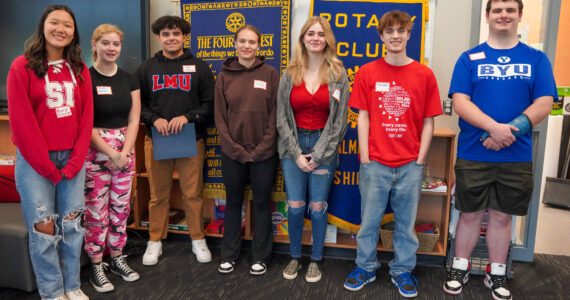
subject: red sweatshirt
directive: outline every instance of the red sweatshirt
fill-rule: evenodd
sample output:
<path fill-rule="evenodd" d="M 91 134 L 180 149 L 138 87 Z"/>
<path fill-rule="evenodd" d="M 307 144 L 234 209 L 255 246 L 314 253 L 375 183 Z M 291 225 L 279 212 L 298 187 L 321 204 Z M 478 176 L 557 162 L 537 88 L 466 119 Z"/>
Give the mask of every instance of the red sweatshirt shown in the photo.
<path fill-rule="evenodd" d="M 59 171 L 49 157 L 49 151 L 72 150 L 68 163 L 61 170 L 70 180 L 83 168 L 91 136 L 93 120 L 93 104 L 91 80 L 88 68 L 84 65 L 81 75 L 83 80 L 73 75 L 70 67 L 63 59 L 57 64 L 50 63 L 46 76 L 39 78 L 33 70 L 25 68 L 28 61 L 23 55 L 15 59 L 11 66 L 7 81 L 7 89 L 10 125 L 12 133 L 12 140 L 26 161 L 33 167 L 35 171 L 55 184 L 59 182 L 62 177 Z"/>

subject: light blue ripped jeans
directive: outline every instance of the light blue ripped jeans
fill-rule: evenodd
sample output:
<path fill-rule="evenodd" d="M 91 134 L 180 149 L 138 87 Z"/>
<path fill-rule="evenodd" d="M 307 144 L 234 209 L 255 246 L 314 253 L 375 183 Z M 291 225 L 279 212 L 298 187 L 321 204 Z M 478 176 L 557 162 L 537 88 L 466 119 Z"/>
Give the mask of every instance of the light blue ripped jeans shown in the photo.
<path fill-rule="evenodd" d="M 37 173 L 18 151 L 15 172 L 16 187 L 21 197 L 21 205 L 26 226 L 29 233 L 29 245 L 31 259 L 36 278 L 39 293 L 42 298 L 55 298 L 61 295 L 66 291 L 74 291 L 80 288 L 80 256 L 84 232 L 81 224 L 84 208 L 84 191 L 85 167 L 72 179 L 63 179 L 55 185 L 50 181 Z M 49 157 L 59 170 L 66 165 L 72 150 L 64 151 L 50 151 Z M 42 222 L 48 222 L 54 219 L 54 236 L 36 231 L 34 224 Z M 78 213 L 77 217 L 70 220 L 64 220 L 65 217 L 74 213 Z"/>
<path fill-rule="evenodd" d="M 297 259 L 301 257 L 302 244 L 301 246 L 305 211 L 307 211 L 307 194 L 310 203 L 324 202 L 324 208 L 317 211 L 310 209 L 310 205 L 308 205 L 311 216 L 311 225 L 313 242 L 311 259 L 317 261 L 322 259 L 325 235 L 328 221 L 327 204 L 330 189 L 334 174 L 338 166 L 338 153 L 330 163 L 317 166 L 316 170 L 310 173 L 306 173 L 299 169 L 293 159 L 282 159 L 281 164 L 284 177 L 286 191 L 288 201 L 304 201 L 304 206 L 296 208 L 288 206 L 288 219 L 291 257 Z M 309 154 L 320 137 L 321 131 L 316 131 L 308 134 L 298 133 L 299 143 L 303 154 Z"/>

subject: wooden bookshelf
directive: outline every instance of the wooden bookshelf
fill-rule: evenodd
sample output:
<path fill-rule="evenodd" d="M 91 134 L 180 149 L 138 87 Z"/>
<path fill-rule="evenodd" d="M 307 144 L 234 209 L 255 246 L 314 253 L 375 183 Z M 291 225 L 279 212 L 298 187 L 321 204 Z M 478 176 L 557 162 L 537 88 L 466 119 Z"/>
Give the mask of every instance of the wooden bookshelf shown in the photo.
<path fill-rule="evenodd" d="M 447 248 L 447 241 L 451 195 L 451 187 L 454 181 L 453 163 L 454 165 L 456 135 L 451 129 L 443 128 L 436 128 L 428 156 L 427 165 L 430 175 L 443 178 L 448 188 L 446 192 L 437 192 L 423 191 L 418 206 L 417 218 L 423 220 L 431 220 L 435 222 L 440 234 L 439 238 L 431 252 L 418 252 L 418 254 L 445 256 Z M 148 228 L 139 226 L 141 220 L 148 212 L 149 192 L 148 175 L 144 167 L 144 138 L 146 132 L 142 124 L 135 147 L 137 160 L 136 165 L 137 174 L 133 194 L 133 207 L 135 222 L 128 227 L 141 230 L 148 230 Z M 325 247 L 333 247 L 349 249 L 356 249 L 356 240 L 354 235 L 341 231 L 337 231 L 337 244 L 325 243 Z M 177 174 L 173 174 L 173 182 L 171 194 L 171 208 L 182 209 L 182 199 L 179 187 Z M 246 221 L 243 239 L 251 240 L 253 235 L 253 217 L 251 211 L 251 201 L 246 201 Z M 204 216 L 206 220 L 214 220 L 214 199 L 206 198 L 204 202 Z M 304 230 L 302 241 L 302 245 L 311 245 L 311 230 Z M 289 243 L 289 236 L 274 236 L 274 243 Z M 206 233 L 207 236 L 222 238 L 221 234 Z M 380 240 L 378 247 L 378 251 L 393 251 L 383 248 Z M 187 231 L 168 230 L 172 233 L 187 234 Z"/>

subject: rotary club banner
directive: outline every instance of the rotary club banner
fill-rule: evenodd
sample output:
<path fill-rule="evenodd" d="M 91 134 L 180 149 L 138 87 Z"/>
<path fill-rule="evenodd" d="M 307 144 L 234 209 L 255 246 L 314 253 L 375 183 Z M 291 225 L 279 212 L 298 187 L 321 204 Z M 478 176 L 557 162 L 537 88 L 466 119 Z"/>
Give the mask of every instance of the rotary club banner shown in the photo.
<path fill-rule="evenodd" d="M 335 36 L 337 44 L 337 54 L 347 69 L 351 89 L 356 74 L 362 65 L 385 56 L 386 50 L 377 32 L 377 24 L 384 13 L 394 10 L 406 11 L 412 18 L 414 25 L 407 46 L 407 55 L 423 64 L 423 57 L 425 30 L 425 24 L 428 13 L 427 0 L 410 0 L 394 1 L 372 0 L 312 0 L 311 7 L 311 15 L 317 15 L 325 18 L 329 21 Z M 360 213 L 359 170 L 357 132 L 356 128 L 358 113 L 356 109 L 349 108 L 347 134 L 339 146 L 340 163 L 333 182 L 328 202 L 329 223 L 351 232 L 357 233 L 361 222 Z M 388 207 L 387 212 L 392 211 Z"/>
<path fill-rule="evenodd" d="M 269 64 L 281 73 L 287 67 L 290 47 L 289 41 L 290 23 L 290 0 L 227 1 L 229 0 L 216 1 L 182 0 L 181 5 L 182 17 L 191 23 L 192 29 L 185 43 L 185 47 L 189 48 L 195 56 L 209 64 L 215 77 L 220 71 L 224 60 L 235 55 L 234 38 L 236 30 L 243 25 L 248 24 L 255 26 L 261 32 L 261 42 L 258 54 L 266 57 L 265 63 Z M 221 153 L 220 140 L 213 122 L 207 130 L 206 145 L 206 160 L 204 166 L 204 180 L 203 193 L 204 197 L 225 198 L 225 189 L 223 181 L 221 166 Z M 285 198 L 282 171 L 278 169 L 273 195 L 273 200 L 282 202 Z M 251 193 L 247 192 L 247 197 L 251 200 Z"/>

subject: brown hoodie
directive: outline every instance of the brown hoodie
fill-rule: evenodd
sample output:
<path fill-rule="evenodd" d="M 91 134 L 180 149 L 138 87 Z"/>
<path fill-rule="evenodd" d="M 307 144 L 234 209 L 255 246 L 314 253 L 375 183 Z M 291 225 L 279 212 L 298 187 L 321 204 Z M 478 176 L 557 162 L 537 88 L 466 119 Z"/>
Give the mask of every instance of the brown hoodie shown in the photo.
<path fill-rule="evenodd" d="M 221 140 L 222 152 L 230 158 L 242 163 L 263 161 L 272 157 L 276 151 L 276 99 L 279 82 L 279 74 L 274 68 L 264 63 L 264 57 L 256 57 L 255 61 L 251 67 L 247 68 L 239 63 L 237 57 L 233 57 L 226 60 L 222 65 L 222 69 L 217 78 L 215 90 L 215 123 Z"/>

